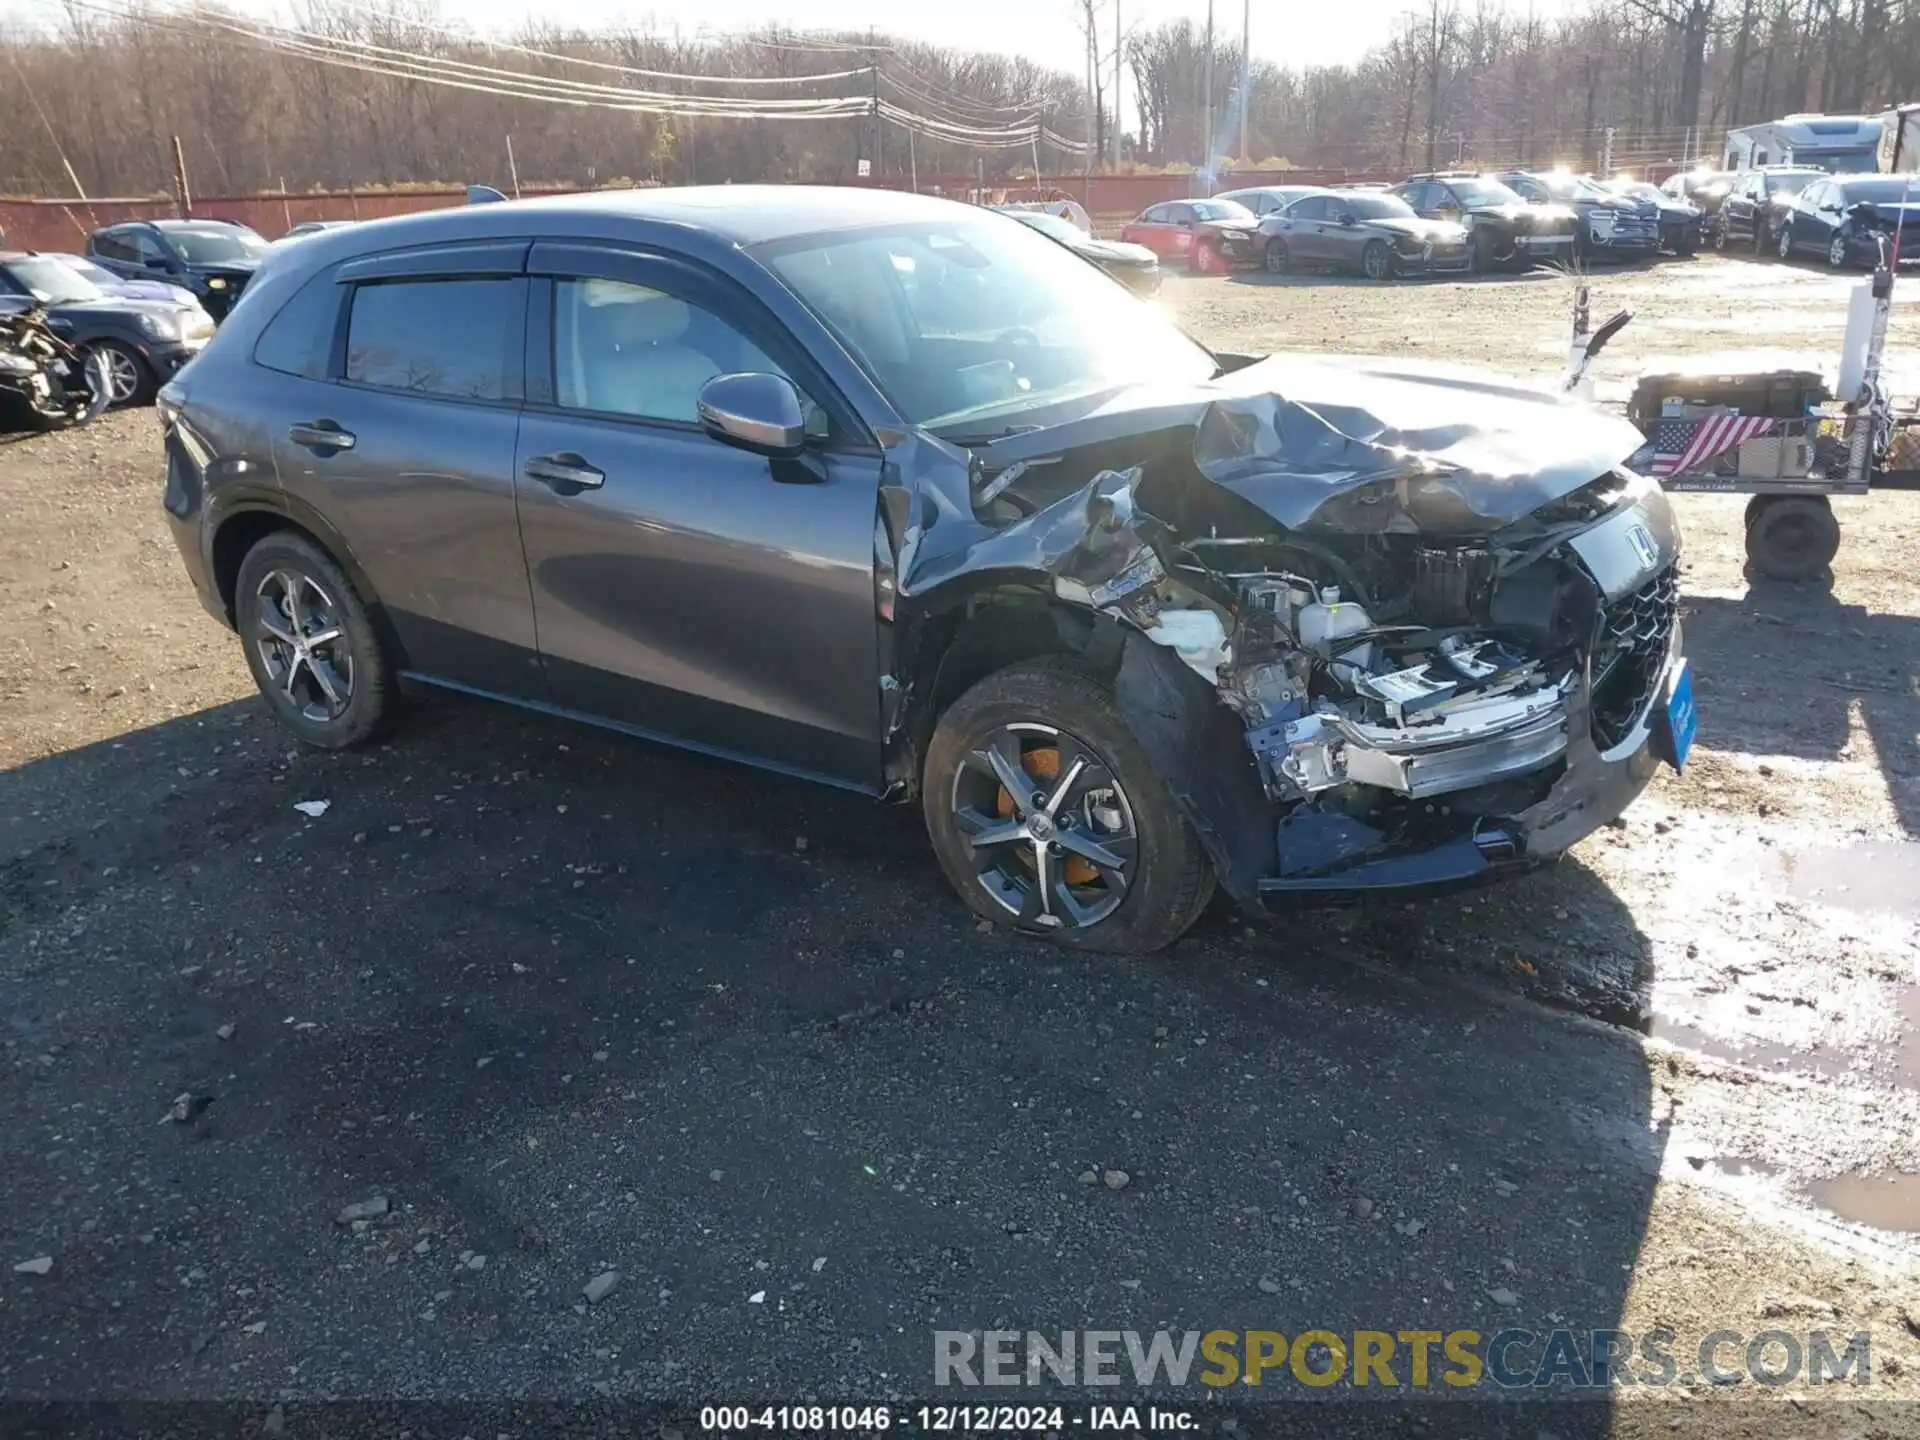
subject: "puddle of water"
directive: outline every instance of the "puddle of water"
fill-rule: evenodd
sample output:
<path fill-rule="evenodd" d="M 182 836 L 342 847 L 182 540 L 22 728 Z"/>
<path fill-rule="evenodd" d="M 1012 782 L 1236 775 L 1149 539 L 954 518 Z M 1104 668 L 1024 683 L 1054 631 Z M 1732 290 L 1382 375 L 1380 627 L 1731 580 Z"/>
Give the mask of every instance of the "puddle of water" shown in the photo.
<path fill-rule="evenodd" d="M 1888 1231 L 1920 1232 L 1920 1174 L 1895 1173 L 1884 1175 L 1848 1175 L 1812 1182 L 1809 1190 L 1815 1202 L 1845 1220 Z"/>
<path fill-rule="evenodd" d="M 1739 1156 L 1718 1156 L 1698 1157 L 1688 1156 L 1688 1163 L 1696 1170 L 1709 1168 L 1722 1175 L 1770 1178 L 1780 1175 L 1780 1167 L 1770 1162 Z"/>
<path fill-rule="evenodd" d="M 1805 1050 L 1774 1042 L 1716 1035 L 1695 1026 L 1655 1013 L 1645 1033 L 1679 1047 L 1731 1063 L 1757 1069 L 1810 1073 L 1819 1078 L 1830 1079 L 1844 1075 L 1850 1067 L 1847 1059 L 1816 1046 Z"/>
<path fill-rule="evenodd" d="M 1854 911 L 1881 911 L 1920 922 L 1920 842 L 1902 841 L 1871 843 L 1767 856 L 1767 864 L 1787 894 Z"/>

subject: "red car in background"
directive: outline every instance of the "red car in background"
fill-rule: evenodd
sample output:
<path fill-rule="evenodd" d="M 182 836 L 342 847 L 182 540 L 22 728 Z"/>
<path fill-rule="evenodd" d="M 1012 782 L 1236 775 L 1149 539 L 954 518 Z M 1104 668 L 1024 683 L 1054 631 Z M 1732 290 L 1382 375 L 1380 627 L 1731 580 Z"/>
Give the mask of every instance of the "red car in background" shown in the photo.
<path fill-rule="evenodd" d="M 1122 230 L 1121 240 L 1149 248 L 1166 261 L 1184 259 L 1195 274 L 1218 273 L 1237 266 L 1259 263 L 1258 218 L 1239 202 L 1223 199 L 1197 199 L 1188 201 L 1171 201 L 1151 206 Z"/>

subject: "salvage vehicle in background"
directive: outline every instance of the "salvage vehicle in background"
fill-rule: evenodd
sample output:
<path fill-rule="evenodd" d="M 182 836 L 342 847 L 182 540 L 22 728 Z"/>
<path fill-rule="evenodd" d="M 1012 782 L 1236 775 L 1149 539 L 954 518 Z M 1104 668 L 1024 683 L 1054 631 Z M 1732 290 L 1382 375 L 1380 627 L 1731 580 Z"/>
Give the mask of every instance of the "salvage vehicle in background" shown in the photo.
<path fill-rule="evenodd" d="M 1722 203 L 1738 177 L 1738 172 L 1727 170 L 1696 169 L 1676 173 L 1660 183 L 1660 192 L 1670 198 L 1694 205 L 1702 211 L 1704 220 L 1702 236 L 1703 241 L 1712 234 L 1713 222 Z"/>
<path fill-rule="evenodd" d="M 130 278 L 164 278 L 190 289 L 215 321 L 223 318 L 240 296 L 266 253 L 268 243 L 249 227 L 222 220 L 161 220 L 127 222 L 95 230 L 88 236 L 87 257 L 114 273 Z"/>
<path fill-rule="evenodd" d="M 1102 240 L 1080 229 L 1065 217 L 1036 210 L 1006 210 L 1011 218 L 1048 237 L 1111 276 L 1136 294 L 1146 299 L 1158 293 L 1163 283 L 1162 269 L 1154 252 L 1141 245 Z"/>
<path fill-rule="evenodd" d="M 1574 255 L 1580 259 L 1618 258 L 1635 259 L 1652 256 L 1659 250 L 1660 234 L 1657 205 L 1613 193 L 1588 178 L 1561 171 L 1502 171 L 1497 177 L 1530 204 L 1570 208 L 1576 216 Z"/>
<path fill-rule="evenodd" d="M 1787 210 L 1799 192 L 1828 173 L 1813 167 L 1775 166 L 1739 173 L 1714 218 L 1714 246 L 1722 251 L 1744 248 L 1761 257 L 1773 254 L 1778 242 L 1778 235 Z"/>
<path fill-rule="evenodd" d="M 1691 256 L 1699 249 L 1704 239 L 1705 212 L 1697 205 L 1675 196 L 1648 182 L 1616 179 L 1605 187 L 1622 197 L 1655 207 L 1660 246 L 1679 256 Z"/>
<path fill-rule="evenodd" d="M 0 295 L 28 300 L 46 312 L 46 326 L 87 355 L 102 357 L 114 405 L 142 404 L 151 400 L 157 387 L 194 357 L 213 334 L 213 323 L 202 308 L 172 300 L 130 299 L 109 295 L 73 269 L 50 255 L 0 251 Z"/>
<path fill-rule="evenodd" d="M 1421 217 L 1458 222 L 1468 230 L 1473 271 L 1481 274 L 1543 261 L 1566 264 L 1572 260 L 1578 217 L 1571 208 L 1550 204 L 1530 204 L 1497 178 L 1470 172 L 1446 172 L 1410 177 L 1391 191 Z"/>
<path fill-rule="evenodd" d="M 1419 218 L 1403 200 L 1386 193 L 1325 191 L 1302 196 L 1276 217 L 1262 223 L 1263 265 L 1271 272 L 1283 272 L 1293 266 L 1349 270 L 1374 280 L 1424 273 L 1466 273 L 1472 265 L 1466 228 L 1455 222 Z"/>
<path fill-rule="evenodd" d="M 111 392 L 102 356 L 86 354 L 50 328 L 46 312 L 29 298 L 0 293 L 0 430 L 52 431 L 89 423 L 108 408 Z"/>
<path fill-rule="evenodd" d="M 333 220 L 314 220 L 301 222 L 290 227 L 279 239 L 283 240 L 296 239 L 307 235 L 320 233 L 326 230 L 339 228 L 358 223 L 352 220 L 335 219 Z"/>
<path fill-rule="evenodd" d="M 1258 221 L 1251 211 L 1234 201 L 1216 198 L 1169 202 L 1149 207 L 1122 229 L 1121 241 L 1146 247 L 1165 260 L 1182 259 L 1197 274 L 1215 273 L 1258 262 Z"/>
<path fill-rule="evenodd" d="M 1820 177 L 1800 191 L 1782 213 L 1775 252 L 1782 261 L 1804 254 L 1818 255 L 1833 269 L 1873 269 L 1880 261 L 1879 236 L 1902 230 L 1914 237 L 1915 249 L 1920 251 L 1920 177 L 1911 174 Z"/>
<path fill-rule="evenodd" d="M 165 280 L 129 279 L 115 274 L 84 255 L 62 252 L 34 252 L 47 255 L 74 270 L 109 295 L 131 299 L 167 301 L 179 305 L 201 308 L 197 296 L 188 288 Z"/>
<path fill-rule="evenodd" d="M 878 796 L 919 799 L 939 863 L 973 912 L 995 924 L 1091 950 L 1150 950 L 1179 937 L 1219 886 L 1247 907 L 1285 895 L 1471 880 L 1556 854 L 1621 813 L 1664 760 L 1684 763 L 1695 723 L 1676 610 L 1680 537 L 1660 487 L 1619 467 L 1644 440 L 1627 422 L 1507 380 L 1409 363 L 1215 355 L 1045 237 L 968 205 L 877 189 L 738 186 L 600 193 L 444 210 L 310 238 L 280 255 L 198 362 L 162 392 L 168 517 L 200 599 L 239 639 L 268 707 L 293 734 L 327 749 L 363 744 L 395 718 L 401 681 L 496 698 Z"/>

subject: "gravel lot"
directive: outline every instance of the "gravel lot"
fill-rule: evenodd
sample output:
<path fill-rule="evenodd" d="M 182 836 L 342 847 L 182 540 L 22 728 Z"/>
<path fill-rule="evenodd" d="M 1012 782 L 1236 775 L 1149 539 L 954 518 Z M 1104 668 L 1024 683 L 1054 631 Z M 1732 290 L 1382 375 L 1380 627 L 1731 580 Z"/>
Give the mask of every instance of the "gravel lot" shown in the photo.
<path fill-rule="evenodd" d="M 1145 961 L 1088 960 L 978 932 L 940 879 L 915 815 L 481 704 L 434 703 L 377 751 L 345 758 L 297 750 L 256 705 L 236 644 L 197 608 L 161 520 L 154 417 L 139 412 L 0 452 L 0 1394 L 17 1398 L 636 1398 L 686 1407 L 722 1400 L 876 1400 L 930 1393 L 934 1328 L 1594 1328 L 1872 1331 L 1872 1388 L 1750 1409 L 1751 1383 L 1721 1396 L 1727 1427 L 1779 1435 L 1811 1423 L 1890 1434 L 1920 1411 L 1858 1409 L 1920 1392 L 1920 494 L 1838 502 L 1845 534 L 1831 587 L 1751 585 L 1742 573 L 1738 499 L 1684 498 L 1686 623 L 1704 721 L 1695 761 L 1555 868 L 1466 896 L 1296 913 L 1259 930 L 1218 909 L 1175 949 Z M 1415 354 L 1549 374 L 1565 349 L 1566 282 L 1543 276 L 1400 286 L 1257 276 L 1171 283 L 1166 301 L 1215 346 Z M 1709 258 L 1602 275 L 1593 309 L 1640 312 L 1601 366 L 1608 386 L 1672 360 L 1763 347 L 1771 359 L 1838 350 L 1845 283 L 1812 271 Z M 1590 1433 L 1666 1433 L 1680 1410 L 1625 1393 Z M 1920 308 L 1904 303 L 1894 334 L 1896 391 L 1920 392 Z M 388 1208 L 357 1227 L 336 1212 L 377 1196 Z M 619 1286 L 590 1306 L 581 1289 L 609 1270 Z"/>

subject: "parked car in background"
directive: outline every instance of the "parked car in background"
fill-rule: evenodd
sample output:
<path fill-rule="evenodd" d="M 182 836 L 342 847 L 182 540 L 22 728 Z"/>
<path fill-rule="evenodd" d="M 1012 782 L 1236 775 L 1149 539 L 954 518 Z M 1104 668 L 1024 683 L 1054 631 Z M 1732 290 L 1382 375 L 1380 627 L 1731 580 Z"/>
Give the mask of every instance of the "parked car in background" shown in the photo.
<path fill-rule="evenodd" d="M 1299 197 L 1279 215 L 1262 224 L 1263 264 L 1271 272 L 1281 272 L 1295 266 L 1347 270 L 1378 280 L 1419 273 L 1465 273 L 1472 267 L 1466 228 L 1458 222 L 1420 218 L 1401 198 L 1387 193 L 1330 190 Z"/>
<path fill-rule="evenodd" d="M 1221 888 L 1245 907 L 1315 889 L 1351 892 L 1483 879 L 1557 854 L 1615 818 L 1693 736 L 1692 688 L 1676 613 L 1679 534 L 1662 488 L 1618 468 L 1646 439 L 1626 420 L 1496 376 L 1294 356 L 1214 355 L 1048 239 L 970 205 L 877 189 L 740 185 L 582 194 L 409 215 L 288 246 L 196 363 L 161 393 L 168 524 L 202 604 L 236 635 L 267 709 L 295 737 L 328 750 L 368 743 L 395 719 L 402 680 L 495 698 L 876 796 L 919 800 L 937 862 L 976 916 L 1005 929 L 1092 951 L 1148 951 L 1177 939 Z"/>
<path fill-rule="evenodd" d="M 1578 217 L 1570 207 L 1548 204 L 1530 204 L 1495 177 L 1471 172 L 1442 172 L 1412 176 L 1391 191 L 1421 217 L 1458 222 L 1467 229 L 1473 271 L 1483 273 L 1546 261 L 1564 264 L 1571 260 Z"/>
<path fill-rule="evenodd" d="M 198 297 L 188 287 L 157 279 L 130 279 L 117 275 L 83 255 L 61 252 L 38 252 L 48 254 L 78 272 L 108 294 L 124 298 L 159 300 L 200 308 Z"/>
<path fill-rule="evenodd" d="M 1658 252 L 1660 237 L 1657 206 L 1615 194 L 1586 177 L 1560 171 L 1515 171 L 1501 172 L 1497 177 L 1529 203 L 1570 208 L 1577 216 L 1574 251 L 1579 258 L 1645 258 Z"/>
<path fill-rule="evenodd" d="M 303 221 L 292 226 L 279 238 L 283 240 L 293 239 L 351 225 L 359 222 L 345 219 Z"/>
<path fill-rule="evenodd" d="M 1082 231 L 1069 220 L 1054 214 L 1028 210 L 1008 210 L 1009 217 L 1043 234 L 1104 271 L 1143 298 L 1158 294 L 1164 274 L 1155 253 L 1142 245 L 1103 240 Z"/>
<path fill-rule="evenodd" d="M 1122 230 L 1121 238 L 1124 242 L 1141 245 L 1155 252 L 1162 260 L 1182 260 L 1197 274 L 1217 273 L 1238 266 L 1259 263 L 1258 220 L 1250 210 L 1235 201 L 1219 198 L 1166 202 L 1150 207 Z"/>
<path fill-rule="evenodd" d="M 1704 212 L 1698 205 L 1670 194 L 1646 181 L 1617 180 L 1605 184 L 1612 192 L 1640 203 L 1653 205 L 1656 211 L 1660 246 L 1680 256 L 1692 256 L 1702 245 L 1704 238 Z"/>
<path fill-rule="evenodd" d="M 103 357 L 112 405 L 140 404 L 152 399 L 158 385 L 171 377 L 202 349 L 214 331 L 212 320 L 200 307 L 183 305 L 173 300 L 136 299 L 111 295 L 53 256 L 0 251 L 0 296 L 25 297 L 47 312 L 49 330 L 84 353 Z"/>
<path fill-rule="evenodd" d="M 87 256 L 103 267 L 126 278 L 166 279 L 190 289 L 216 322 L 230 310 L 257 269 L 268 247 L 266 241 L 249 227 L 222 220 L 161 220 L 127 222 L 98 229 L 88 237 Z"/>
<path fill-rule="evenodd" d="M 1775 251 L 1782 261 L 1803 254 L 1819 255 L 1831 269 L 1871 268 L 1879 263 L 1879 236 L 1890 236 L 1899 228 L 1910 241 L 1903 247 L 1909 258 L 1920 253 L 1920 176 L 1911 174 L 1838 176 L 1818 179 L 1805 187 L 1784 210 Z"/>
<path fill-rule="evenodd" d="M 1771 166 L 1738 173 L 1715 217 L 1714 246 L 1722 251 L 1745 248 L 1760 256 L 1773 254 L 1787 210 L 1800 191 L 1829 172 L 1814 167 Z"/>
<path fill-rule="evenodd" d="M 1237 202 L 1261 219 L 1280 213 L 1289 205 L 1303 196 L 1320 192 L 1323 187 L 1304 185 L 1272 185 L 1245 188 L 1222 192 L 1213 198 Z"/>
<path fill-rule="evenodd" d="M 1700 208 L 1707 222 L 1703 229 L 1703 240 L 1711 235 L 1713 220 L 1738 176 L 1738 172 L 1728 170 L 1696 169 L 1677 173 L 1663 181 L 1659 187 L 1662 193 L 1673 199 L 1684 201 Z"/>

